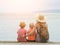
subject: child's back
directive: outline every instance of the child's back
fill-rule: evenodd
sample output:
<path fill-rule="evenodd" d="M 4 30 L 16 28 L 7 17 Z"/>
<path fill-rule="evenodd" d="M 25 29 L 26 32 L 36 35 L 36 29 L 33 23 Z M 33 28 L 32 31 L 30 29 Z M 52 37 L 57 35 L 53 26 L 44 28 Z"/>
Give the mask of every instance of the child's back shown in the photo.
<path fill-rule="evenodd" d="M 28 36 L 28 41 L 29 41 L 32 42 L 30 41 L 34 42 L 36 38 L 36 33 L 35 31 L 32 35 Z M 31 32 L 33 29 L 29 29 L 27 32 L 27 34 Z"/>
<path fill-rule="evenodd" d="M 26 37 L 23 37 L 23 35 L 26 35 L 26 30 L 24 29 L 19 29 L 18 32 L 18 39 L 16 39 L 20 42 L 25 42 L 26 41 Z"/>
<path fill-rule="evenodd" d="M 31 42 L 35 42 L 36 36 L 36 32 L 32 33 L 34 34 L 28 36 L 28 40 L 27 41 Z M 33 32 L 34 24 L 33 23 L 30 23 L 29 28 L 27 32 L 28 35 L 32 30 Z"/>

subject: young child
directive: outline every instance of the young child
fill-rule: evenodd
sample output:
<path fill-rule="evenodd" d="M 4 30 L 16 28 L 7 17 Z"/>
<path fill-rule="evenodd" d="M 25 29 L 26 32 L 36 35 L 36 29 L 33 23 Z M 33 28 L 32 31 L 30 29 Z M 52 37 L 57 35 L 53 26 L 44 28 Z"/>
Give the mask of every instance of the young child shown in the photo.
<path fill-rule="evenodd" d="M 26 25 L 25 22 L 20 22 L 19 27 L 20 25 L 20 27 L 17 33 L 18 35 L 18 39 L 17 37 L 18 42 L 25 42 L 26 41 L 26 37 L 23 36 L 26 35 L 26 29 L 24 29 Z"/>
<path fill-rule="evenodd" d="M 35 42 L 36 36 L 36 32 L 35 32 L 31 35 L 29 35 L 27 41 L 30 42 Z M 30 23 L 29 28 L 27 32 L 27 34 L 31 32 L 33 30 L 34 26 L 34 24 L 32 23 Z"/>

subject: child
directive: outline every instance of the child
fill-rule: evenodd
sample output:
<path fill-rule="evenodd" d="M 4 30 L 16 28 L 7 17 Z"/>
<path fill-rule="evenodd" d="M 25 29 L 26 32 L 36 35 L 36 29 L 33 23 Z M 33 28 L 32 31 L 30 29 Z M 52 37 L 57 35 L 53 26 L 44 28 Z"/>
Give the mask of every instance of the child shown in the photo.
<path fill-rule="evenodd" d="M 36 32 L 35 32 L 31 35 L 29 35 L 27 41 L 30 42 L 35 42 L 36 36 Z M 34 24 L 32 22 L 29 26 L 29 28 L 27 32 L 27 34 L 31 32 L 33 30 L 34 26 Z"/>
<path fill-rule="evenodd" d="M 18 35 L 18 39 L 17 37 L 18 42 L 26 42 L 26 37 L 23 36 L 26 35 L 26 30 L 23 28 L 26 26 L 25 22 L 20 22 L 19 27 L 20 25 L 20 28 L 17 33 Z"/>

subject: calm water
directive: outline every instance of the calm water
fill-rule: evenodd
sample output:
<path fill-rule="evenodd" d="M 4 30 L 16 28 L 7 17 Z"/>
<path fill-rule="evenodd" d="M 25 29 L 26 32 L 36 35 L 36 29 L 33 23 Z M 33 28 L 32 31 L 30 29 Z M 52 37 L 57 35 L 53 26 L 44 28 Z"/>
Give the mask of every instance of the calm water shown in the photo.
<path fill-rule="evenodd" d="M 19 27 L 20 26 L 18 26 L 20 21 L 22 21 L 22 20 L 26 22 L 27 26 L 26 24 L 26 29 L 28 29 L 28 25 L 30 22 L 34 22 L 35 24 L 35 17 L 34 19 L 35 15 L 31 14 L 33 15 L 24 15 L 10 14 L 0 14 L 0 41 L 8 41 L 6 40 L 11 41 L 16 41 L 17 35 L 17 33 L 16 33 Z M 47 22 L 50 35 L 50 40 L 48 41 L 59 42 L 60 42 L 60 13 L 45 13 L 45 15 L 48 19 L 48 21 Z"/>

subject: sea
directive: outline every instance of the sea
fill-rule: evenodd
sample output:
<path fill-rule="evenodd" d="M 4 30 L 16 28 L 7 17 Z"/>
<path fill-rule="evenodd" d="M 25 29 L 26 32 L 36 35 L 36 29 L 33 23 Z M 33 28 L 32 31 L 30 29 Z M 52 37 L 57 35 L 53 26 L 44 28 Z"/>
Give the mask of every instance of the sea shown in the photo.
<path fill-rule="evenodd" d="M 26 25 L 25 29 L 28 30 L 29 26 L 30 25 L 28 24 L 33 22 L 35 25 L 36 21 L 36 17 L 37 17 L 36 13 L 16 13 L 18 14 L 14 13 L 0 13 L 0 41 L 17 41 L 17 32 L 19 28 L 19 24 L 22 20 L 23 21 L 27 24 Z M 44 14 L 47 18 L 47 22 L 49 34 L 49 41 L 52 42 L 60 42 L 60 13 L 44 13 Z"/>

